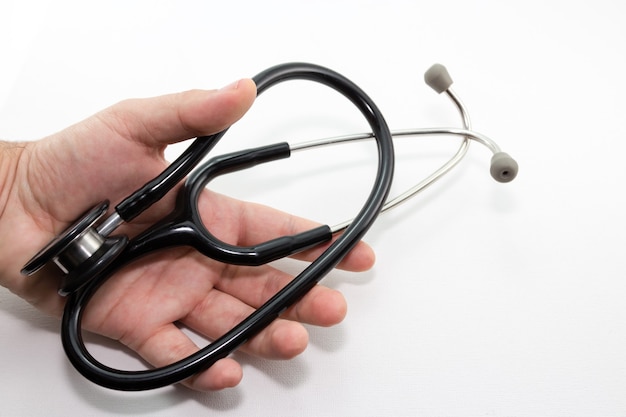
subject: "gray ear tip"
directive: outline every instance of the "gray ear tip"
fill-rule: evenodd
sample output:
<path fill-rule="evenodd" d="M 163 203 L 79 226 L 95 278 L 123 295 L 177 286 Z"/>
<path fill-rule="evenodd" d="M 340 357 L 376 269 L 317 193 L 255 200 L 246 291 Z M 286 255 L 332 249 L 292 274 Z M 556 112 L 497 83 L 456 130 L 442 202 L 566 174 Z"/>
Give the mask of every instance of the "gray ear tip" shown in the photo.
<path fill-rule="evenodd" d="M 424 75 L 424 79 L 427 85 L 434 89 L 437 93 L 441 93 L 447 90 L 453 83 L 452 79 L 449 74 L 445 66 L 437 63 L 433 65 L 428 69 Z"/>
<path fill-rule="evenodd" d="M 499 152 L 494 154 L 491 160 L 491 165 L 490 172 L 492 176 L 495 180 L 499 182 L 506 183 L 512 181 L 517 176 L 518 172 L 518 165 L 516 161 L 505 152 Z"/>

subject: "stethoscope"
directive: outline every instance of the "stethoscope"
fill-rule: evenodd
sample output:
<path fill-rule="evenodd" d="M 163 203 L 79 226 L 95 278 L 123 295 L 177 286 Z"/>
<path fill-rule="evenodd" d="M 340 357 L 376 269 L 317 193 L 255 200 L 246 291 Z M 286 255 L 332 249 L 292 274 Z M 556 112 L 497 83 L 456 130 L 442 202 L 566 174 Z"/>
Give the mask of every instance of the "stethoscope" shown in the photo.
<path fill-rule="evenodd" d="M 100 203 L 47 245 L 24 266 L 22 273 L 30 276 L 52 260 L 64 274 L 58 293 L 67 297 L 61 331 L 63 346 L 70 361 L 80 373 L 93 382 L 109 388 L 129 391 L 153 389 L 176 383 L 210 367 L 218 360 L 227 356 L 268 325 L 286 309 L 301 298 L 338 264 L 361 239 L 381 213 L 405 201 L 433 183 L 458 164 L 465 155 L 471 139 L 481 143 L 492 151 L 491 174 L 498 182 L 512 181 L 517 174 L 517 163 L 487 137 L 471 130 L 468 112 L 451 88 L 452 80 L 443 66 L 436 64 L 425 73 L 425 81 L 439 93 L 445 92 L 459 109 L 463 120 L 463 128 L 418 129 L 390 132 L 382 114 L 373 101 L 355 84 L 343 76 L 327 68 L 305 63 L 289 63 L 269 68 L 254 77 L 258 94 L 283 81 L 299 79 L 315 81 L 332 88 L 345 96 L 358 108 L 369 124 L 372 132 L 311 141 L 296 145 L 281 143 L 235 152 L 215 157 L 193 170 L 227 131 L 198 138 L 164 171 L 118 204 L 112 214 L 104 218 L 110 206 L 107 201 Z M 117 370 L 102 364 L 89 353 L 82 339 L 81 328 L 82 315 L 90 299 L 105 281 L 124 266 L 152 252 L 178 246 L 190 246 L 211 259 L 230 264 L 256 266 L 289 256 L 322 243 L 328 242 L 338 233 L 337 239 L 314 261 L 281 290 L 230 331 L 189 357 L 164 367 L 138 371 Z M 287 157 L 293 152 L 340 143 L 374 139 L 377 145 L 378 167 L 373 186 L 365 203 L 353 219 L 333 227 L 321 226 L 299 234 L 281 237 L 249 247 L 234 246 L 218 240 L 203 226 L 198 207 L 199 196 L 209 182 L 218 176 Z M 406 192 L 388 201 L 394 170 L 393 136 L 448 135 L 463 137 L 461 145 L 453 157 L 427 178 Z M 186 176 L 185 186 L 180 189 L 176 207 L 170 215 L 132 239 L 122 235 L 111 235 L 119 226 L 132 220 L 164 196 Z"/>

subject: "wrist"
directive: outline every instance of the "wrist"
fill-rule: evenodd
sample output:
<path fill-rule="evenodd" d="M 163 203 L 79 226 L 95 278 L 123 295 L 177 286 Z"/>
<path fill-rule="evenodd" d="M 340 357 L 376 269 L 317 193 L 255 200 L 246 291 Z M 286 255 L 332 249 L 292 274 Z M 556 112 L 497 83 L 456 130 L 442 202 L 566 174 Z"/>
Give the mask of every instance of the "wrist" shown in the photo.
<path fill-rule="evenodd" d="M 10 264 L 11 252 L 11 248 L 7 246 L 11 244 L 9 236 L 11 227 L 15 229 L 16 225 L 11 225 L 11 220 L 10 207 L 11 201 L 16 191 L 15 189 L 16 175 L 20 158 L 24 148 L 24 143 L 0 141 L 0 237 L 0 268 L 0 284 L 5 286 L 8 273 L 7 269 Z"/>
<path fill-rule="evenodd" d="M 19 159 L 24 148 L 22 144 L 15 142 L 0 141 L 0 221 L 2 220 L 2 216 L 7 206 L 15 178 Z"/>

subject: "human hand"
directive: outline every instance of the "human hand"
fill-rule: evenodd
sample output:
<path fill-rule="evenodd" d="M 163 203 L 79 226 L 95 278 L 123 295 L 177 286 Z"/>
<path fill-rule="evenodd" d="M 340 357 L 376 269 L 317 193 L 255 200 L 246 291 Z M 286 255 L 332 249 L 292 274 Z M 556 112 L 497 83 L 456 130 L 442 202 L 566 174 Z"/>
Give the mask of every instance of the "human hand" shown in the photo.
<path fill-rule="evenodd" d="M 57 294 L 60 272 L 47 267 L 31 277 L 22 277 L 19 271 L 29 258 L 95 203 L 107 199 L 114 205 L 165 168 L 164 149 L 170 143 L 223 130 L 242 116 L 254 101 L 256 89 L 252 80 L 242 80 L 222 90 L 193 91 L 147 99 L 124 101 L 56 134 L 36 142 L 0 144 L 0 283 L 45 312 L 58 316 L 62 314 L 64 299 Z M 91 301 L 83 318 L 83 328 L 119 341 L 135 351 L 148 362 L 157 367 L 169 364 L 196 351 L 197 347 L 175 324 L 180 323 L 212 339 L 219 337 L 283 287 L 293 277 L 270 266 L 244 267 L 223 264 L 209 259 L 188 248 L 178 248 L 150 256 L 124 268 L 105 283 Z M 308 333 L 301 323 L 328 326 L 339 323 L 346 314 L 346 299 L 337 291 L 319 285 L 242 348 L 250 354 L 264 358 L 287 359 L 301 353 L 308 345 Z M 258 205 L 245 203 L 205 190 L 199 202 L 204 223 L 220 240 L 237 245 L 248 245 L 311 228 L 315 223 Z M 243 376 L 241 366 L 231 357 L 219 361 L 207 370 L 185 381 L 185 385 L 197 390 L 216 390 L 237 385 Z M 172 210 L 176 192 L 174 191 L 119 231 L 132 237 Z M 357 272 L 370 268 L 374 261 L 373 251 L 361 242 L 338 266 Z M 297 256 L 310 261 L 324 248 L 315 248 Z"/>

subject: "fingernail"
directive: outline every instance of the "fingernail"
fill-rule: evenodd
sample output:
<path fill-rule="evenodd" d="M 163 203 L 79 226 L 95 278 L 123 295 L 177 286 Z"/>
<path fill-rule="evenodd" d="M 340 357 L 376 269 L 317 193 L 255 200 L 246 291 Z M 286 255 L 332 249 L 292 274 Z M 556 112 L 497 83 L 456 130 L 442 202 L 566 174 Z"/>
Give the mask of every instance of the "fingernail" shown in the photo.
<path fill-rule="evenodd" d="M 236 90 L 237 89 L 240 82 L 240 80 L 238 80 L 224 87 L 220 88 L 220 91 Z"/>

